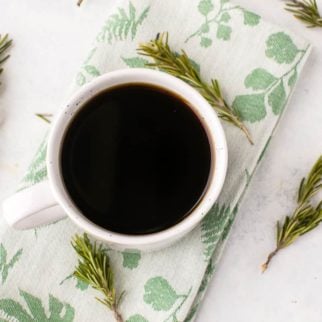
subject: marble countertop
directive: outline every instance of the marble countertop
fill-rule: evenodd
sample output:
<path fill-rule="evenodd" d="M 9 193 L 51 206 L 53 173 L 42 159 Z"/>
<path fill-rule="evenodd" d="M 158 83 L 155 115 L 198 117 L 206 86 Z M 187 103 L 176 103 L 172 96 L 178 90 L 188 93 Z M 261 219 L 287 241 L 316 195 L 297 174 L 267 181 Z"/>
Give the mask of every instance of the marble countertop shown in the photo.
<path fill-rule="evenodd" d="M 322 29 L 308 29 L 294 20 L 290 14 L 284 11 L 282 2 L 278 0 L 235 0 L 240 4 L 260 14 L 267 20 L 288 28 L 308 39 L 314 47 L 310 58 L 279 127 L 258 169 L 241 206 L 225 251 L 197 318 L 199 322 L 322 322 L 321 292 L 322 288 L 322 225 L 279 254 L 265 274 L 261 274 L 260 265 L 274 246 L 275 222 L 289 212 L 294 205 L 294 199 L 299 182 L 322 151 Z M 118 1 L 98 0 L 85 0 L 82 7 L 78 8 L 73 0 L 44 1 L 40 0 L 0 0 L 0 11 L 1 31 L 8 31 L 15 40 L 15 47 L 2 78 L 0 101 L 0 199 L 13 192 L 48 125 L 33 116 L 36 112 L 51 113 L 64 99 L 70 83 L 82 61 L 99 27 L 112 6 L 117 5 Z M 317 0 L 318 4 L 322 11 L 322 0 Z"/>

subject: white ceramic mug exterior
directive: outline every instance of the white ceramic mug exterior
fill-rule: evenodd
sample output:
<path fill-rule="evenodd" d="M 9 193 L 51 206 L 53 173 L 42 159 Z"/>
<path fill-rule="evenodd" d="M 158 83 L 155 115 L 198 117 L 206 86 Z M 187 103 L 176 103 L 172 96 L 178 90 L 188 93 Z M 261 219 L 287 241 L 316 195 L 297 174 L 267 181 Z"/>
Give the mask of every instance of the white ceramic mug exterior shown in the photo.
<path fill-rule="evenodd" d="M 47 160 L 48 180 L 16 193 L 3 202 L 3 213 L 9 225 L 19 229 L 27 229 L 50 223 L 68 215 L 76 224 L 91 235 L 108 243 L 111 247 L 122 250 L 127 249 L 138 249 L 146 251 L 162 248 L 177 240 L 193 229 L 209 211 L 219 195 L 225 179 L 227 164 L 227 149 L 225 135 L 219 120 L 213 109 L 199 93 L 181 80 L 162 72 L 145 69 L 127 69 L 110 72 L 97 78 L 90 83 L 82 87 L 59 112 L 52 126 L 47 149 Z M 170 228 L 156 233 L 141 235 L 127 235 L 113 232 L 105 229 L 89 221 L 73 203 L 64 185 L 60 167 L 60 152 L 65 133 L 73 117 L 84 104 L 99 92 L 115 86 L 130 83 L 140 83 L 156 85 L 174 93 L 188 102 L 195 113 L 200 119 L 207 133 L 211 147 L 212 165 L 205 193 L 196 208 L 183 220 Z"/>

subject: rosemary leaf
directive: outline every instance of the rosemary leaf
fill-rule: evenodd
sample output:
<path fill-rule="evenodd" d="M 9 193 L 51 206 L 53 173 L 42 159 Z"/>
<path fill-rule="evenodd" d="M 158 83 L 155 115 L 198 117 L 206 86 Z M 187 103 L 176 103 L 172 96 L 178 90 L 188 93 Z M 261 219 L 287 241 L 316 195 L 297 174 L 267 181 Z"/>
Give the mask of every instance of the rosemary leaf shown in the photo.
<path fill-rule="evenodd" d="M 199 91 L 199 92 L 217 112 L 219 117 L 236 126 L 243 131 L 251 144 L 253 144 L 249 131 L 239 118 L 232 108 L 228 105 L 223 96 L 218 80 L 212 80 L 210 84 L 203 81 L 199 73 L 190 59 L 183 49 L 180 54 L 171 50 L 168 44 L 168 33 L 160 33 L 155 39 L 148 42 L 140 44 L 137 50 L 140 55 L 147 56 L 153 59 L 154 63 L 149 63 L 148 66 L 161 70 L 184 81 Z"/>
<path fill-rule="evenodd" d="M 294 17 L 295 17 L 304 23 L 310 28 L 318 27 L 322 27 L 322 18 L 319 12 L 317 5 L 316 0 L 286 0 L 286 5 L 285 9 L 290 12 L 293 13 Z"/>
<path fill-rule="evenodd" d="M 44 113 L 36 113 L 35 115 L 39 118 L 47 123 L 51 123 L 51 119 L 53 115 L 52 114 Z"/>
<path fill-rule="evenodd" d="M 13 40 L 9 39 L 8 35 L 2 36 L 0 34 L 0 75 L 3 71 L 2 65 L 10 56 L 7 52 L 8 49 L 11 45 Z"/>
<path fill-rule="evenodd" d="M 322 199 L 315 207 L 312 203 L 312 199 L 322 188 L 322 157 L 321 155 L 312 168 L 307 177 L 302 179 L 298 191 L 297 206 L 292 215 L 285 217 L 283 225 L 277 222 L 276 237 L 276 247 L 274 251 L 269 254 L 267 260 L 262 266 L 262 271 L 266 270 L 272 258 L 282 249 L 288 246 L 297 240 L 301 236 L 317 227 L 322 220 Z"/>
<path fill-rule="evenodd" d="M 114 285 L 114 275 L 108 259 L 107 251 L 101 244 L 97 246 L 96 242 L 91 243 L 86 233 L 83 236 L 75 235 L 71 243 L 79 258 L 78 265 L 73 274 L 75 277 L 91 286 L 95 289 L 103 294 L 103 298 L 95 298 L 101 303 L 113 311 L 116 322 L 123 322 L 122 317 L 118 310 L 119 299 L 123 296 L 123 292 L 117 301 L 116 292 Z"/>

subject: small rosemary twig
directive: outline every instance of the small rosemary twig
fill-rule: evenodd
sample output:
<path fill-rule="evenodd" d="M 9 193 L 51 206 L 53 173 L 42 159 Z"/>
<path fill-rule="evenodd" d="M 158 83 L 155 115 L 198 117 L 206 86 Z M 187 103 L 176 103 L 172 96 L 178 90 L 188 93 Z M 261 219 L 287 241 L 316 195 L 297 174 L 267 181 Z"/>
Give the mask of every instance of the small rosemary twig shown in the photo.
<path fill-rule="evenodd" d="M 122 293 L 117 301 L 116 292 L 114 285 L 114 275 L 108 259 L 107 251 L 101 244 L 97 247 L 96 242 L 91 243 L 86 233 L 83 236 L 75 235 L 72 241 L 72 245 L 79 257 L 78 265 L 73 274 L 75 277 L 91 286 L 103 294 L 103 298 L 102 299 L 95 297 L 98 301 L 113 311 L 116 322 L 123 322 L 122 316 L 118 310 L 118 305 L 123 293 Z"/>
<path fill-rule="evenodd" d="M 51 123 L 51 122 L 50 118 L 54 115 L 46 113 L 45 113 L 36 113 L 35 115 L 47 123 Z"/>
<path fill-rule="evenodd" d="M 1 67 L 3 64 L 10 56 L 7 52 L 8 48 L 12 45 L 12 40 L 10 39 L 9 38 L 7 34 L 5 36 L 1 36 L 0 34 L 0 74 L 3 72 L 3 68 Z"/>
<path fill-rule="evenodd" d="M 322 188 L 322 157 L 321 155 L 312 168 L 306 179 L 304 177 L 301 182 L 298 193 L 297 206 L 292 216 L 286 216 L 282 227 L 279 222 L 277 222 L 276 245 L 276 249 L 268 255 L 266 262 L 262 266 L 262 271 L 265 271 L 273 257 L 282 249 L 288 246 L 298 239 L 299 237 L 315 228 L 322 220 L 322 200 L 315 206 L 312 205 L 312 199 Z"/>
<path fill-rule="evenodd" d="M 290 12 L 293 13 L 294 17 L 295 17 L 306 24 L 310 28 L 318 27 L 322 27 L 322 18 L 317 6 L 316 0 L 286 0 L 286 5 L 285 9 Z"/>
<path fill-rule="evenodd" d="M 210 84 L 206 83 L 202 78 L 189 58 L 185 51 L 181 50 L 181 55 L 171 50 L 168 44 L 168 33 L 160 33 L 155 39 L 148 42 L 140 44 L 137 52 L 142 55 L 147 56 L 153 59 L 155 63 L 149 63 L 148 66 L 160 69 L 186 82 L 193 87 L 198 90 L 201 94 L 217 112 L 219 117 L 241 129 L 245 134 L 251 144 L 253 144 L 250 134 L 248 130 L 231 107 L 227 103 L 223 96 L 218 80 L 211 80 Z"/>

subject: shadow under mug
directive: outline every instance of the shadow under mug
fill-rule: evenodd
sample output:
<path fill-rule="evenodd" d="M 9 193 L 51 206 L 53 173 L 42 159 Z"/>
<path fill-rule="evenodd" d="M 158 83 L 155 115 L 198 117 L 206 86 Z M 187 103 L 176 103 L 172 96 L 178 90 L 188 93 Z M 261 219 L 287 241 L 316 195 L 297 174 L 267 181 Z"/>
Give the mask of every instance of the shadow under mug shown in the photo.
<path fill-rule="evenodd" d="M 139 249 L 143 251 L 149 251 L 162 248 L 181 238 L 195 227 L 204 217 L 214 204 L 219 195 L 225 179 L 227 167 L 227 146 L 224 131 L 216 114 L 211 106 L 195 89 L 178 79 L 163 72 L 146 69 L 127 69 L 110 72 L 97 78 L 90 83 L 82 87 L 59 112 L 52 126 L 48 142 L 46 164 L 47 162 L 48 179 L 16 193 L 3 201 L 3 214 L 9 225 L 17 229 L 29 229 L 54 222 L 66 216 L 70 217 L 75 224 L 94 237 L 107 243 L 112 247 L 120 250 L 129 249 Z M 98 93 L 111 87 L 129 83 L 142 83 L 163 88 L 188 102 L 190 107 L 199 118 L 208 136 L 211 150 L 211 168 L 205 193 L 199 203 L 188 216 L 170 228 L 155 233 L 140 235 L 127 235 L 113 232 L 99 226 L 87 219 L 74 204 L 64 186 L 60 164 L 60 152 L 66 130 L 72 121 L 75 114 L 81 109 L 84 104 Z"/>

